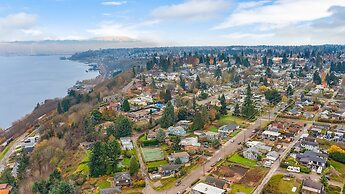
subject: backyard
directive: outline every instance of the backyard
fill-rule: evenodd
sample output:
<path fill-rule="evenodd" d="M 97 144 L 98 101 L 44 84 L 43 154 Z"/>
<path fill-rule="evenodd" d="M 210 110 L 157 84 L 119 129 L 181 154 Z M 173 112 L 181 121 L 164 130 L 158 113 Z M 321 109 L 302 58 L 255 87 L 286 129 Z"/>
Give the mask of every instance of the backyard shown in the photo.
<path fill-rule="evenodd" d="M 215 122 L 216 124 L 220 126 L 229 124 L 233 123 L 237 123 L 236 124 L 242 127 L 246 127 L 248 125 L 246 120 L 240 117 L 233 116 L 228 114 L 229 115 L 224 115 L 220 116 L 220 119 Z"/>
<path fill-rule="evenodd" d="M 290 194 L 299 193 L 299 189 L 301 184 L 301 181 L 295 178 L 289 178 L 284 180 L 284 175 L 282 174 L 276 174 L 278 175 L 274 175 L 265 186 L 264 188 L 264 192 L 267 193 L 275 193 L 280 194 L 278 193 L 285 194 Z M 292 191 L 292 190 L 295 186 L 295 192 Z"/>
<path fill-rule="evenodd" d="M 233 154 L 233 155 L 228 158 L 228 161 L 242 165 L 248 167 L 255 167 L 257 166 L 257 162 L 254 160 L 247 159 L 243 157 L 237 152 Z"/>

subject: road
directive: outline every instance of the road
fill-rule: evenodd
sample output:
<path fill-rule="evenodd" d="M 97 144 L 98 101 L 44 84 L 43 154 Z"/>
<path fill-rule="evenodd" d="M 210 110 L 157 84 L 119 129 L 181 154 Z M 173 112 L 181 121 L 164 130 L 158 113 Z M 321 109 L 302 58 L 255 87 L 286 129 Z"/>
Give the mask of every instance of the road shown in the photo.
<path fill-rule="evenodd" d="M 175 194 L 180 191 L 181 193 L 189 187 L 196 180 L 203 177 L 207 171 L 209 171 L 212 167 L 214 165 L 218 162 L 219 158 L 224 158 L 229 155 L 237 151 L 243 145 L 238 145 L 239 142 L 243 142 L 247 139 L 254 134 L 253 130 L 261 126 L 262 123 L 266 121 L 270 118 L 273 120 L 276 118 L 277 112 L 280 108 L 275 107 L 272 111 L 259 117 L 256 122 L 255 122 L 250 126 L 246 129 L 243 130 L 233 138 L 234 142 L 232 143 L 228 141 L 224 144 L 222 146 L 204 165 L 197 168 L 190 173 L 181 180 L 181 185 L 174 187 L 164 191 L 158 191 L 154 190 L 150 183 L 148 176 L 144 176 L 147 184 L 143 191 L 144 194 Z M 140 165 L 144 165 L 140 155 Z M 137 145 L 135 145 L 138 151 Z M 141 169 L 145 171 L 145 168 Z M 146 171 L 144 174 L 147 175 Z"/>

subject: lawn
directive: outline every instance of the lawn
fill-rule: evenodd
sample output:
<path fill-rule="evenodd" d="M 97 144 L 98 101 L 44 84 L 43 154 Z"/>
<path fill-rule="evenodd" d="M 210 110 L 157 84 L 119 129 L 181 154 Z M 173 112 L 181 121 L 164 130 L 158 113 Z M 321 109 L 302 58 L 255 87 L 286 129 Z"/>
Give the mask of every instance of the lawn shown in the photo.
<path fill-rule="evenodd" d="M 79 164 L 77 168 L 74 173 L 86 175 L 90 174 L 89 173 L 89 168 L 88 164 L 90 155 L 91 155 L 91 151 L 89 150 L 87 150 L 84 155 L 81 162 Z"/>
<path fill-rule="evenodd" d="M 242 192 L 247 194 L 251 194 L 254 190 L 256 188 L 252 187 L 249 187 L 243 184 L 237 184 L 235 183 L 231 185 L 231 194 L 236 194 L 238 192 Z"/>
<path fill-rule="evenodd" d="M 236 130 L 230 134 L 230 137 L 234 137 L 240 132 L 242 131 L 239 129 L 238 129 Z"/>
<path fill-rule="evenodd" d="M 10 142 L 0 154 L 0 160 L 2 160 L 6 154 L 13 145 L 15 142 L 15 140 L 11 141 L 13 142 Z"/>
<path fill-rule="evenodd" d="M 106 188 L 110 188 L 111 187 L 111 183 L 107 180 L 102 180 L 99 184 L 99 188 L 103 189 Z"/>
<path fill-rule="evenodd" d="M 143 155 L 145 162 L 151 162 L 161 160 L 165 159 L 164 158 L 164 154 L 161 148 L 141 148 L 142 150 Z"/>
<path fill-rule="evenodd" d="M 339 162 L 333 160 L 329 160 L 331 166 L 333 166 L 339 173 L 344 174 L 345 174 L 345 164 L 343 164 Z"/>
<path fill-rule="evenodd" d="M 162 160 L 158 161 L 150 162 L 146 163 L 146 166 L 149 168 L 162 166 L 167 164 L 169 163 L 165 160 Z"/>
<path fill-rule="evenodd" d="M 295 179 L 297 178 L 290 178 L 290 180 L 283 180 L 284 175 L 282 174 L 276 174 L 278 175 L 274 175 L 265 186 L 264 188 L 264 192 L 267 193 L 279 193 L 290 194 L 299 193 L 300 182 Z M 292 192 L 292 188 L 295 187 L 297 188 L 296 192 Z"/>
<path fill-rule="evenodd" d="M 218 128 L 214 126 L 212 126 L 207 130 L 213 132 L 218 132 Z"/>
<path fill-rule="evenodd" d="M 329 194 L 340 194 L 341 192 L 341 188 L 337 186 L 331 185 L 329 185 L 326 189 L 326 193 Z"/>
<path fill-rule="evenodd" d="M 220 126 L 229 124 L 234 123 L 243 127 L 246 127 L 247 126 L 246 121 L 245 119 L 238 117 L 234 116 L 227 114 L 229 115 L 222 115 L 219 120 L 216 121 L 217 124 L 220 125 Z"/>
<path fill-rule="evenodd" d="M 237 163 L 242 165 L 244 166 L 251 167 L 255 167 L 257 166 L 257 162 L 256 161 L 244 158 L 237 153 L 239 152 L 237 152 L 234 154 L 229 158 L 227 159 L 231 162 Z"/>
<path fill-rule="evenodd" d="M 174 178 L 161 179 L 160 181 L 162 185 L 162 186 L 154 188 L 155 190 L 160 191 L 166 190 L 171 188 L 175 186 L 176 182 L 176 178 L 172 177 Z"/>
<path fill-rule="evenodd" d="M 130 163 L 130 158 L 124 158 L 122 161 L 122 166 L 124 166 L 129 167 Z"/>

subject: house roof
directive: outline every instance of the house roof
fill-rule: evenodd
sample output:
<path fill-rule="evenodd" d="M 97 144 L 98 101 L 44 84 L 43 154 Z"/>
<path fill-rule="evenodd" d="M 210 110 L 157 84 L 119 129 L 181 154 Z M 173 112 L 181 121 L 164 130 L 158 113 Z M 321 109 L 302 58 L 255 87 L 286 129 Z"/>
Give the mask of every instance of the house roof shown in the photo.
<path fill-rule="evenodd" d="M 197 191 L 201 193 L 208 194 L 221 194 L 225 193 L 225 190 L 223 189 L 218 188 L 204 183 L 200 183 L 196 184 L 193 188 L 193 190 Z"/>
<path fill-rule="evenodd" d="M 120 188 L 118 187 L 114 187 L 116 188 L 110 188 L 100 189 L 100 194 L 108 194 L 121 193 L 122 192 Z"/>
<path fill-rule="evenodd" d="M 216 178 L 212 176 L 208 176 L 205 181 L 206 181 L 207 184 L 217 187 L 221 189 L 223 189 L 225 184 L 226 184 L 226 182 L 222 180 Z"/>
<path fill-rule="evenodd" d="M 265 131 L 261 134 L 272 136 L 278 136 L 282 133 L 271 131 L 266 131 L 268 130 Z"/>
<path fill-rule="evenodd" d="M 323 185 L 320 183 L 313 181 L 312 180 L 308 178 L 308 179 L 303 180 L 303 181 L 302 185 L 308 187 L 313 188 L 318 190 L 322 190 L 323 189 Z"/>
<path fill-rule="evenodd" d="M 115 173 L 114 178 L 115 180 L 119 181 L 130 180 L 131 178 L 131 177 L 129 173 L 130 172 L 117 172 L 119 173 Z"/>
<path fill-rule="evenodd" d="M 171 155 L 176 158 L 177 157 L 189 157 L 189 154 L 186 152 L 178 152 L 176 153 L 172 153 Z"/>
<path fill-rule="evenodd" d="M 160 170 L 167 171 L 177 170 L 182 166 L 177 164 L 175 165 L 166 165 L 159 167 L 162 169 Z"/>

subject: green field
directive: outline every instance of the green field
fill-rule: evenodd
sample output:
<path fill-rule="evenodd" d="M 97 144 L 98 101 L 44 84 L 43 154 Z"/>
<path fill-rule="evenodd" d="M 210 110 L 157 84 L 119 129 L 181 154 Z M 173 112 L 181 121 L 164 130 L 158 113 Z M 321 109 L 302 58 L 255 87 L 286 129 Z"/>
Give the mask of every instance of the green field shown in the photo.
<path fill-rule="evenodd" d="M 73 172 L 79 174 L 88 175 L 89 173 L 89 168 L 88 164 L 90 155 L 91 155 L 91 151 L 89 150 L 88 149 L 85 153 L 85 155 L 84 155 L 82 160 L 79 164 L 75 172 Z"/>
<path fill-rule="evenodd" d="M 229 158 L 227 159 L 231 162 L 237 163 L 244 166 L 249 167 L 255 167 L 257 166 L 257 162 L 256 161 L 244 158 L 237 153 L 239 152 L 237 152 L 234 154 Z"/>
<path fill-rule="evenodd" d="M 164 158 L 164 154 L 161 148 L 141 148 L 142 150 L 143 155 L 145 162 L 151 162 L 161 160 L 165 159 Z"/>
<path fill-rule="evenodd" d="M 231 194 L 236 194 L 238 192 L 242 192 L 247 194 L 251 194 L 254 190 L 256 188 L 252 187 L 249 187 L 243 184 L 237 184 L 235 183 L 231 185 Z"/>
<path fill-rule="evenodd" d="M 283 193 L 280 191 L 284 191 L 284 193 L 289 194 L 299 193 L 300 183 L 300 182 L 295 179 L 297 178 L 290 178 L 290 180 L 283 180 L 284 175 L 282 174 L 278 174 L 273 176 L 272 177 L 269 181 L 265 186 L 264 189 L 265 193 Z M 295 187 L 297 188 L 296 192 L 292 192 L 292 188 Z"/>
<path fill-rule="evenodd" d="M 159 160 L 161 161 L 148 162 L 146 165 L 148 168 L 157 167 L 165 165 L 166 165 L 169 163 L 165 160 Z"/>
<path fill-rule="evenodd" d="M 331 166 L 333 166 L 339 173 L 344 174 L 345 174 L 345 164 L 343 164 L 339 162 L 333 160 L 329 160 Z"/>
<path fill-rule="evenodd" d="M 213 132 L 218 132 L 218 128 L 214 126 L 212 126 L 207 130 Z"/>
<path fill-rule="evenodd" d="M 176 182 L 176 178 L 172 177 L 173 178 L 161 179 L 160 181 L 162 185 L 162 186 L 154 188 L 155 190 L 160 191 L 166 190 L 175 186 Z"/>
<path fill-rule="evenodd" d="M 2 160 L 6 154 L 13 145 L 15 142 L 15 140 L 11 141 L 13 142 L 10 142 L 0 154 L 0 160 Z"/>
<path fill-rule="evenodd" d="M 246 120 L 240 117 L 233 116 L 228 114 L 229 115 L 222 115 L 219 120 L 216 121 L 216 123 L 220 126 L 229 124 L 234 123 L 235 123 L 240 126 L 245 127 L 247 126 L 246 121 Z"/>

